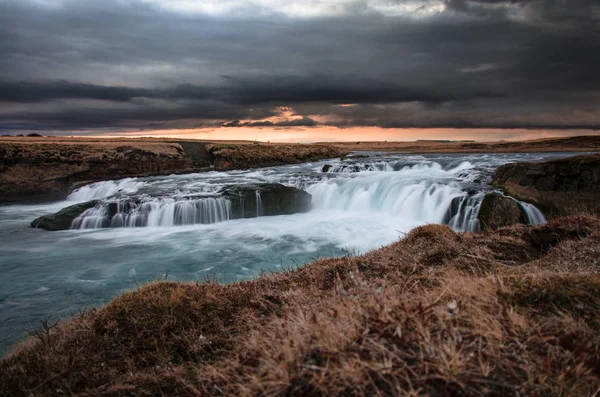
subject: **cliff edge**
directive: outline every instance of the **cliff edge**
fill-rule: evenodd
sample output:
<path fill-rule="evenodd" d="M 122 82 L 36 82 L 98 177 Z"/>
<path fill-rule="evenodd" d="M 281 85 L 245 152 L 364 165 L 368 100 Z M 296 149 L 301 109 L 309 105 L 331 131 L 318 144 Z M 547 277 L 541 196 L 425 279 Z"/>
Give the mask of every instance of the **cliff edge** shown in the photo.
<path fill-rule="evenodd" d="M 503 165 L 496 170 L 492 182 L 494 186 L 501 188 L 509 195 L 519 199 L 534 204 L 548 216 L 553 217 L 583 213 L 596 214 L 600 213 L 600 154 L 591 154 L 572 157 L 537 163 L 517 163 Z"/>

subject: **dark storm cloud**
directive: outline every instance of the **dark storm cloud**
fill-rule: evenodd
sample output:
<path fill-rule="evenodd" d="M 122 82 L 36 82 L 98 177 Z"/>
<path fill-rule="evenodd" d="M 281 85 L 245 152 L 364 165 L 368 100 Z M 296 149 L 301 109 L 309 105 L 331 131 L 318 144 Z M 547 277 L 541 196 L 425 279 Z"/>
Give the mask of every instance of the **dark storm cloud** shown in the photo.
<path fill-rule="evenodd" d="M 228 122 L 217 124 L 224 127 L 310 127 L 319 125 L 319 123 L 313 119 L 307 116 L 299 118 L 276 122 L 268 121 L 243 122 L 239 120 L 235 120 Z"/>
<path fill-rule="evenodd" d="M 137 97 L 153 97 L 154 93 L 150 90 L 115 86 L 113 87 L 63 81 L 41 83 L 35 82 L 0 82 L 0 101 L 7 102 L 38 102 L 56 99 L 94 99 L 120 102 L 121 101 L 128 101 Z"/>
<path fill-rule="evenodd" d="M 336 103 L 358 102 L 364 103 L 409 102 L 414 101 L 432 103 L 436 103 L 481 97 L 500 97 L 501 93 L 477 91 L 467 89 L 449 90 L 432 88 L 428 90 L 417 87 L 402 87 L 389 82 L 360 80 L 360 76 L 349 76 L 345 78 L 323 75 L 314 75 L 309 77 L 286 76 L 263 78 L 229 80 L 217 88 L 204 86 L 184 85 L 161 89 L 132 88 L 120 86 L 103 86 L 62 81 L 40 83 L 26 82 L 0 82 L 0 101 L 9 102 L 40 102 L 55 99 L 92 99 L 114 101 L 128 101 L 138 98 L 183 99 L 211 99 L 223 102 L 250 105 L 275 102 L 291 103 L 321 101 Z"/>
<path fill-rule="evenodd" d="M 323 124 L 342 126 L 371 125 L 386 127 L 453 127 L 598 128 L 600 124 L 600 78 L 596 69 L 600 62 L 600 9 L 594 0 L 451 0 L 395 1 L 398 5 L 415 4 L 406 15 L 383 15 L 368 3 L 349 0 L 344 14 L 300 18 L 248 8 L 246 17 L 226 14 L 213 16 L 177 11 L 139 1 L 56 1 L 50 6 L 27 0 L 7 0 L 0 3 L 0 128 L 7 130 L 49 129 L 54 131 L 101 128 L 145 129 L 160 128 L 188 128 L 201 125 L 268 127 L 283 126 L 313 126 Z M 274 115 L 274 107 L 291 105 L 300 116 L 278 123 L 262 120 Z M 443 4 L 445 11 L 430 11 Z M 348 103 L 359 105 L 351 107 L 335 106 Z"/>

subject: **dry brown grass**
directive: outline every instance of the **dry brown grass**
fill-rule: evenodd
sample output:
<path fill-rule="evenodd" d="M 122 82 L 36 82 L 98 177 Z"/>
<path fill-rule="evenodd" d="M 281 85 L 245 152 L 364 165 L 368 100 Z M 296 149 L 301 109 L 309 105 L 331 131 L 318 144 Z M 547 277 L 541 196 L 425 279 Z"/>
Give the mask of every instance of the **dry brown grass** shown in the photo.
<path fill-rule="evenodd" d="M 331 144 L 339 148 L 352 151 L 363 150 L 388 151 L 395 151 L 411 153 L 494 153 L 529 152 L 584 152 L 589 151 L 596 152 L 600 151 L 600 135 L 590 135 L 559 138 L 550 138 L 522 141 L 476 142 L 462 142 L 458 141 L 452 142 L 419 141 L 413 142 L 378 142 L 374 141 L 348 142 L 335 142 Z"/>
<path fill-rule="evenodd" d="M 0 201 L 21 201 L 25 199 L 64 199 L 74 183 L 108 180 L 129 177 L 140 177 L 175 173 L 208 171 L 212 165 L 218 169 L 237 169 L 299 163 L 341 156 L 348 152 L 326 145 L 252 144 L 245 142 L 213 143 L 215 142 L 156 139 L 127 139 L 41 138 L 9 138 L 0 138 Z"/>
<path fill-rule="evenodd" d="M 228 168 L 250 168 L 299 163 L 344 156 L 350 151 L 336 148 L 330 145 L 321 145 L 261 144 L 242 145 L 238 144 L 222 144 L 209 144 L 208 149 L 215 157 L 215 166 L 218 168 L 230 169 Z"/>
<path fill-rule="evenodd" d="M 555 220 L 538 228 L 518 226 L 477 234 L 459 234 L 442 225 L 417 228 L 399 242 L 362 256 L 320 260 L 296 270 L 229 285 L 213 283 L 191 284 L 156 282 L 119 297 L 102 309 L 90 311 L 47 332 L 41 331 L 0 363 L 0 394 L 8 396 L 76 395 L 81 396 L 327 395 L 486 396 L 593 396 L 600 390 L 600 219 L 580 216 Z"/>

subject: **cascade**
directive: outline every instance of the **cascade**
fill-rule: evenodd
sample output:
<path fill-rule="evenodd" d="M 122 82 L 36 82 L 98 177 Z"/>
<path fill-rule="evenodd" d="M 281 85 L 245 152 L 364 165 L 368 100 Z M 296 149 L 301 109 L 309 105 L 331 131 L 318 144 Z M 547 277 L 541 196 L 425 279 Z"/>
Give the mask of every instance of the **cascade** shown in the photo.
<path fill-rule="evenodd" d="M 466 194 L 463 183 L 471 183 L 480 176 L 481 168 L 477 170 L 471 162 L 460 159 L 446 159 L 440 162 L 411 158 L 364 162 L 339 162 L 330 166 L 327 171 L 327 178 L 296 176 L 286 179 L 286 184 L 295 186 L 312 194 L 313 210 L 364 213 L 384 213 L 416 224 L 443 223 L 458 231 L 480 231 L 478 215 L 484 192 Z M 171 181 L 173 188 L 134 178 L 94 183 L 77 189 L 68 197 L 69 201 L 107 200 L 94 208 L 88 210 L 73 222 L 72 228 L 79 229 L 185 225 L 215 223 L 241 217 L 265 216 L 261 194 L 257 189 L 255 202 L 247 207 L 243 204 L 249 197 L 240 196 L 239 211 L 233 217 L 231 197 L 206 196 L 208 186 L 216 193 L 220 187 L 202 182 L 202 178 L 223 178 L 229 175 L 204 174 L 190 183 L 184 179 Z M 543 215 L 534 205 L 519 202 L 530 224 L 535 225 L 546 222 Z M 261 180 L 272 171 L 256 170 L 246 174 L 234 174 L 242 183 Z M 158 198 L 148 198 L 146 191 L 155 194 L 158 190 L 162 195 Z M 181 198 L 182 192 L 200 196 L 196 198 Z"/>
<path fill-rule="evenodd" d="M 480 223 L 478 217 L 480 207 L 484 197 L 484 193 L 480 193 L 473 196 L 469 196 L 465 195 L 453 200 L 450 206 L 447 210 L 446 217 L 443 223 L 446 224 L 456 231 L 460 231 L 473 232 L 480 231 Z"/>
<path fill-rule="evenodd" d="M 204 198 L 176 200 L 171 198 L 163 198 L 150 200 L 143 202 L 138 202 L 127 200 L 121 200 L 104 202 L 93 208 L 86 211 L 79 217 L 74 220 L 71 226 L 72 229 L 87 229 L 129 227 L 147 227 L 170 226 L 201 224 L 208 224 L 225 221 L 231 219 L 231 203 L 228 199 L 219 197 L 202 197 Z"/>
<path fill-rule="evenodd" d="M 548 222 L 540 210 L 532 204 L 524 202 L 518 201 L 524 211 L 528 219 L 529 224 L 534 225 L 539 225 Z"/>
<path fill-rule="evenodd" d="M 263 216 L 264 213 L 263 208 L 261 195 L 259 190 L 257 190 L 256 193 L 256 217 L 258 217 Z"/>
<path fill-rule="evenodd" d="M 313 195 L 313 209 L 322 211 L 381 212 L 397 217 L 423 223 L 441 223 L 453 199 L 464 194 L 458 184 L 451 182 L 446 184 L 435 182 L 417 182 L 403 178 L 392 178 L 388 177 L 359 178 L 342 181 L 327 180 L 308 186 L 306 190 Z"/>
<path fill-rule="evenodd" d="M 105 181 L 89 184 L 75 190 L 67 197 L 67 201 L 73 201 L 82 202 L 106 198 L 118 193 L 133 193 L 146 183 L 134 178 L 125 178 L 125 179 L 114 181 Z"/>

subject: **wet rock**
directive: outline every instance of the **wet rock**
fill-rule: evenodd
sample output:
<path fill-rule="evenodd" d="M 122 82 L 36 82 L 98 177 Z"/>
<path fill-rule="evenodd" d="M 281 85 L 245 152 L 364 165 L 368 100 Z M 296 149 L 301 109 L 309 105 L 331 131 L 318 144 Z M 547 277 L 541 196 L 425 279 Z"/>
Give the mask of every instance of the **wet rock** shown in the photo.
<path fill-rule="evenodd" d="M 279 184 L 260 184 L 262 185 L 238 186 L 227 187 L 222 193 L 224 197 L 228 197 L 232 203 L 232 218 L 250 218 L 258 216 L 270 216 L 301 213 L 310 211 L 312 202 L 312 196 L 308 193 L 296 188 L 286 186 Z"/>
<path fill-rule="evenodd" d="M 490 193 L 485 196 L 480 208 L 479 215 L 479 219 L 482 230 L 494 230 L 503 227 L 518 224 L 527 224 L 527 218 L 521 206 L 513 199 L 494 193 Z"/>
<path fill-rule="evenodd" d="M 332 169 L 332 165 L 328 164 L 325 164 L 322 169 L 322 172 L 326 173 L 328 172 Z"/>
<path fill-rule="evenodd" d="M 451 202 L 451 203 L 444 216 L 444 218 L 442 222 L 444 224 L 448 224 L 455 216 L 459 214 L 460 207 L 462 202 L 464 199 L 464 197 L 460 196 L 459 197 L 455 197 Z"/>
<path fill-rule="evenodd" d="M 87 210 L 96 206 L 101 201 L 97 200 L 76 204 L 65 208 L 54 214 L 42 216 L 31 222 L 30 226 L 34 228 L 39 228 L 52 231 L 65 230 L 69 229 L 74 219 L 75 219 Z"/>

